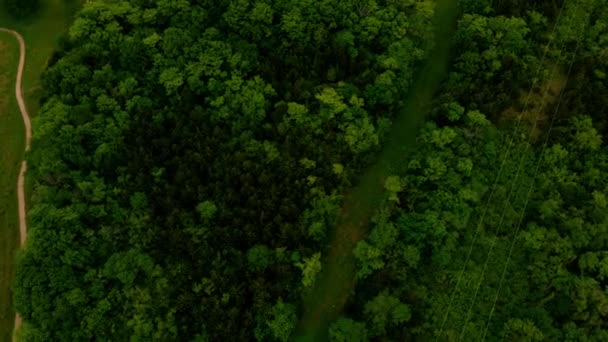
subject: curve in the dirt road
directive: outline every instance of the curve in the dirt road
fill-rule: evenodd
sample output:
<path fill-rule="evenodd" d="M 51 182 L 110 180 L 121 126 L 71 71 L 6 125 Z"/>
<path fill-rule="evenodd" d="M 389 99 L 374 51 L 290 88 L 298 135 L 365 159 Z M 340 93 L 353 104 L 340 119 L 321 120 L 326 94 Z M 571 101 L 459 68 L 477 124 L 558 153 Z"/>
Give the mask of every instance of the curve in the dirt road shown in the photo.
<path fill-rule="evenodd" d="M 22 36 L 16 31 L 4 28 L 0 28 L 0 32 L 8 33 L 14 36 L 17 40 L 19 44 L 20 54 L 15 86 L 15 94 L 24 124 L 26 141 L 25 142 L 25 153 L 30 150 L 32 130 L 31 129 L 31 121 L 23 98 L 22 87 L 22 78 L 25 64 L 26 48 L 25 42 Z M 20 244 L 23 245 L 25 241 L 27 233 L 26 207 L 25 198 L 25 176 L 27 169 L 27 162 L 23 159 L 18 177 L 17 186 L 19 216 L 20 238 Z M 15 331 L 21 326 L 22 320 L 19 314 L 16 313 L 14 329 Z"/>
<path fill-rule="evenodd" d="M 304 297 L 303 306 L 304 312 L 298 324 L 296 336 L 296 341 L 327 341 L 328 329 L 331 323 L 338 319 L 350 295 L 354 292 L 355 284 L 356 263 L 353 254 L 353 250 L 358 242 L 365 237 L 370 219 L 384 195 L 383 183 L 385 178 L 400 171 L 407 163 L 407 155 L 414 149 L 417 132 L 430 108 L 434 94 L 438 90 L 443 78 L 447 73 L 449 62 L 449 50 L 459 11 L 457 0 L 437 0 L 433 23 L 435 31 L 435 45 L 433 51 L 416 77 L 416 81 L 409 92 L 404 105 L 392 126 L 388 137 L 376 162 L 363 173 L 357 184 L 345 197 L 339 224 L 333 233 L 331 245 L 325 253 L 322 270 L 312 290 Z"/>

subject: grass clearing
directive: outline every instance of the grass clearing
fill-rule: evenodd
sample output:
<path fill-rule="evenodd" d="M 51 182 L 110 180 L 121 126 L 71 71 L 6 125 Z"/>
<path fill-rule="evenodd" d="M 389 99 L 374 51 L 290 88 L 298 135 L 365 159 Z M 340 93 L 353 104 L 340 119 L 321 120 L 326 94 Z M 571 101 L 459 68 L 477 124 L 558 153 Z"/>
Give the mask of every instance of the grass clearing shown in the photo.
<path fill-rule="evenodd" d="M 0 236 L 0 342 L 11 341 L 15 314 L 12 306 L 11 293 L 11 283 L 15 270 L 15 257 L 19 244 L 19 231 L 17 197 L 17 181 L 20 163 L 24 156 L 24 127 L 15 96 L 15 80 L 19 56 L 19 47 L 15 37 L 6 33 L 0 33 Z M 80 5 L 80 0 L 49 0 L 42 2 L 40 10 L 30 18 L 18 21 L 14 19 L 0 6 L 0 27 L 18 31 L 24 38 L 26 45 L 26 60 L 23 78 L 23 89 L 24 97 L 30 116 L 35 117 L 39 107 L 41 84 L 40 77 L 45 69 L 52 54 L 56 50 L 59 37 L 65 32 L 72 20 L 73 15 Z M 27 182 L 27 198 L 32 185 Z"/>
<path fill-rule="evenodd" d="M 59 37 L 66 31 L 72 21 L 73 15 L 80 5 L 80 0 L 49 0 L 41 2 L 41 9 L 30 18 L 19 20 L 15 20 L 0 7 L 0 26 L 17 31 L 23 36 L 27 46 L 26 50 L 26 61 L 23 78 L 23 88 L 24 96 L 30 115 L 35 116 L 39 108 L 39 99 L 41 87 L 40 76 L 45 69 L 50 58 L 54 50 L 56 50 Z"/>
<path fill-rule="evenodd" d="M 14 93 L 16 71 L 18 63 L 19 53 L 18 43 L 13 36 L 5 33 L 0 33 L 0 169 L 0 341 L 10 341 L 14 320 L 10 289 L 10 284 L 14 274 L 14 262 L 15 254 L 19 244 L 19 233 L 17 199 L 17 179 L 20 163 L 23 157 L 24 145 L 24 133 L 23 124 Z"/>
<path fill-rule="evenodd" d="M 531 141 L 536 141 L 542 136 L 548 122 L 548 120 L 556 105 L 560 94 L 562 90 L 566 85 L 567 80 L 565 71 L 554 64 L 548 63 L 546 67 L 547 75 L 536 85 L 529 91 L 522 92 L 517 102 L 512 106 L 503 111 L 500 117 L 499 125 L 505 125 L 515 122 L 520 116 L 523 123 L 523 131 L 529 131 Z"/>

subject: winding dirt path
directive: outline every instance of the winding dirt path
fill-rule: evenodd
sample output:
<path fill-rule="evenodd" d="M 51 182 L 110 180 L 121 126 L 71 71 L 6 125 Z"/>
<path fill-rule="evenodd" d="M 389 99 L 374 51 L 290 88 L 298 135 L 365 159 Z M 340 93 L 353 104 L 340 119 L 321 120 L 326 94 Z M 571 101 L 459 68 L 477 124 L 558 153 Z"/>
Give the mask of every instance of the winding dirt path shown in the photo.
<path fill-rule="evenodd" d="M 25 153 L 30 150 L 32 130 L 30 118 L 23 98 L 22 85 L 22 78 L 25 64 L 26 48 L 25 42 L 23 38 L 18 32 L 8 29 L 0 28 L 0 32 L 5 32 L 14 36 L 18 40 L 20 51 L 20 55 L 15 86 L 15 94 L 25 127 Z M 23 245 L 25 241 L 27 233 L 26 208 L 25 197 L 25 176 L 27 169 L 27 164 L 26 160 L 22 160 L 21 166 L 17 184 L 19 218 L 20 236 L 20 244 Z M 17 313 L 15 319 L 14 331 L 17 331 L 22 322 L 21 316 Z"/>

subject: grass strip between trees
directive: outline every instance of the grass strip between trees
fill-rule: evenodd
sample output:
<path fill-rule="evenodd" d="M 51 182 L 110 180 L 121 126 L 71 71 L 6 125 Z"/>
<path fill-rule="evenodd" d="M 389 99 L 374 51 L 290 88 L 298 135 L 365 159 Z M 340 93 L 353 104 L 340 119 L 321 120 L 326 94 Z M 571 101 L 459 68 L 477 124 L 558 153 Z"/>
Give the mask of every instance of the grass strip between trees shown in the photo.
<path fill-rule="evenodd" d="M 362 175 L 357 186 L 348 193 L 344 202 L 340 222 L 334 233 L 332 244 L 326 255 L 322 271 L 315 286 L 305 300 L 304 306 L 306 311 L 300 322 L 298 341 L 317 341 L 327 338 L 326 333 L 330 324 L 339 317 L 343 307 L 354 288 L 355 273 L 356 269 L 353 251 L 357 243 L 365 237 L 371 215 L 385 196 L 383 185 L 386 178 L 400 170 L 407 164 L 407 154 L 415 147 L 417 131 L 431 107 L 432 99 L 447 71 L 449 59 L 449 48 L 458 12 L 457 2 L 450 0 L 438 0 L 434 21 L 435 28 L 436 46 L 420 72 L 407 98 L 399 116 L 392 125 L 389 137 L 377 161 Z"/>
<path fill-rule="evenodd" d="M 24 158 L 24 135 L 23 124 L 14 94 L 16 72 L 19 55 L 18 42 L 9 33 L 0 33 L 0 147 L 0 227 L 0 341 L 10 341 L 14 323 L 14 313 L 11 297 L 11 282 L 14 276 L 15 258 L 19 243 L 19 230 L 16 187 L 20 161 Z M 57 45 L 60 35 L 67 30 L 73 14 L 80 4 L 79 0 L 52 0 L 44 2 L 39 11 L 30 18 L 15 20 L 4 9 L 0 7 L 0 26 L 15 30 L 22 34 L 27 44 L 27 59 L 23 77 L 23 85 L 24 97 L 30 114 L 34 116 L 39 109 L 40 77 Z"/>
<path fill-rule="evenodd" d="M 16 181 L 19 170 L 19 164 L 23 156 L 24 144 L 24 138 L 23 125 L 14 94 L 14 85 L 18 59 L 18 46 L 16 40 L 7 33 L 0 33 L 0 146 L 3 146 L 0 150 L 0 341 L 10 341 L 14 318 L 14 313 L 11 303 L 10 284 L 14 274 L 14 258 L 19 242 L 18 216 L 17 207 Z"/>

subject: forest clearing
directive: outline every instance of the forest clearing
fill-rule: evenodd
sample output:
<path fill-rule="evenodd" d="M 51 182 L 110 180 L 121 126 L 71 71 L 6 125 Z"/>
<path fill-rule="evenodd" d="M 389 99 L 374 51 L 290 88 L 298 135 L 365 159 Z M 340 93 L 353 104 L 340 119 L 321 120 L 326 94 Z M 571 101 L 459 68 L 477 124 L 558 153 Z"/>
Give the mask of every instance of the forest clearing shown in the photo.
<path fill-rule="evenodd" d="M 564 71 L 558 66 L 549 66 L 545 69 L 551 71 L 551 74 L 545 75 L 546 79 L 542 79 L 541 84 L 536 86 L 532 91 L 523 91 L 519 99 L 515 101 L 513 106 L 508 108 L 501 114 L 500 123 L 511 123 L 520 118 L 525 121 L 526 127 L 534 127 L 534 130 L 529 133 L 534 140 L 539 139 L 546 128 L 551 115 L 550 114 L 552 110 L 557 103 L 560 95 L 566 85 L 567 79 Z"/>

